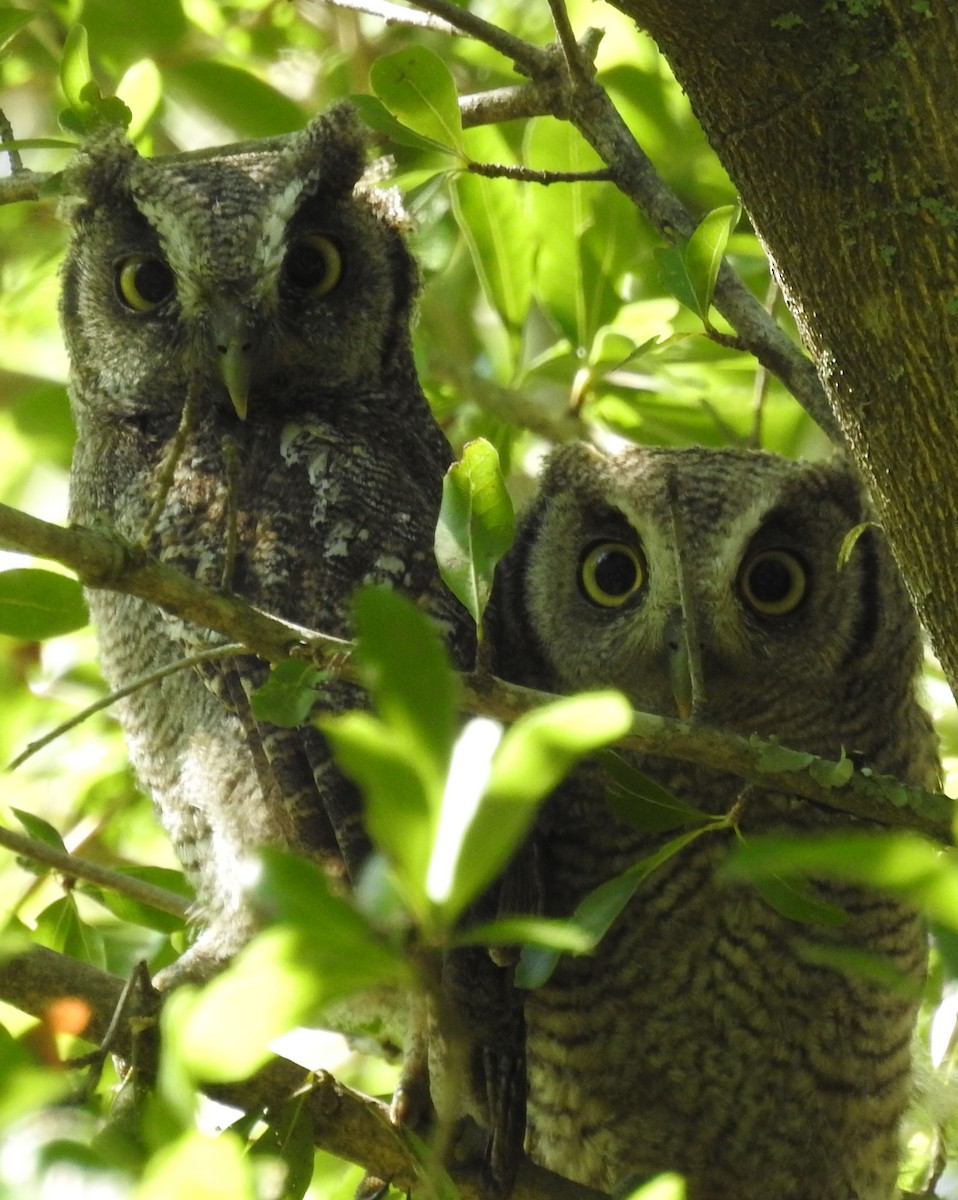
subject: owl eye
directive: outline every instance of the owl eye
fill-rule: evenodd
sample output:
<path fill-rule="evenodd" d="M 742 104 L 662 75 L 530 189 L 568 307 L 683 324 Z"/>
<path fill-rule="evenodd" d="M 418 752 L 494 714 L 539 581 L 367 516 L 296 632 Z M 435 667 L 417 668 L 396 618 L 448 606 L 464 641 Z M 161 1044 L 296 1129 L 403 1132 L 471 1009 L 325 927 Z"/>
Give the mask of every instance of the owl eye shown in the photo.
<path fill-rule="evenodd" d="M 343 261 L 341 253 L 335 242 L 325 234 L 309 234 L 298 238 L 289 245 L 284 266 L 285 279 L 296 289 L 320 296 L 330 293 L 340 282 L 343 272 Z"/>
<path fill-rule="evenodd" d="M 805 597 L 808 585 L 808 574 L 805 564 L 794 554 L 788 551 L 772 549 L 759 552 L 746 561 L 739 575 L 739 588 L 743 598 L 757 613 L 770 616 L 779 616 L 789 614 L 797 609 Z"/>
<path fill-rule="evenodd" d="M 643 560 L 638 551 L 627 544 L 616 542 L 599 542 L 591 545 L 584 552 L 579 565 L 579 585 L 585 596 L 593 603 L 606 608 L 618 608 L 641 588 L 646 579 Z"/>
<path fill-rule="evenodd" d="M 174 289 L 174 276 L 169 266 L 161 258 L 145 255 L 132 255 L 120 261 L 116 269 L 116 283 L 117 295 L 123 304 L 137 312 L 144 313 L 152 311 L 171 295 Z"/>

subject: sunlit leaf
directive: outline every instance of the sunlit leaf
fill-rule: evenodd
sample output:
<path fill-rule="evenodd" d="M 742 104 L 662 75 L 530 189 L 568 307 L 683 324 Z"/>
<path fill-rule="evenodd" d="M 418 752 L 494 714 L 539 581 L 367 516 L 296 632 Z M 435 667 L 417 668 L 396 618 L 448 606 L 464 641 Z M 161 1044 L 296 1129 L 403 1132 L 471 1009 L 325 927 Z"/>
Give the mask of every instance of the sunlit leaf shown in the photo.
<path fill-rule="evenodd" d="M 679 1175 L 672 1173 L 667 1173 L 658 1176 L 650 1181 L 622 1195 L 620 1200 L 685 1200 L 686 1194 L 686 1187 L 684 1179 Z"/>
<path fill-rule="evenodd" d="M 465 173 L 458 176 L 451 190 L 454 213 L 469 248 L 474 268 L 487 298 L 514 339 L 527 316 L 532 293 L 532 275 L 535 248 L 528 234 L 521 210 L 517 212 L 517 198 L 513 184 L 506 180 Z M 495 127 L 469 130 L 469 152 L 474 159 L 495 162 L 510 162 L 514 155 L 502 135 Z"/>
<path fill-rule="evenodd" d="M 423 46 L 412 45 L 392 54 L 377 59 L 370 69 L 370 85 L 389 112 L 402 124 L 436 147 L 463 153 L 462 126 L 455 83 L 444 61 L 437 55 Z"/>
<path fill-rule="evenodd" d="M 507 917 L 470 927 L 456 934 L 451 940 L 452 946 L 485 945 L 524 945 L 548 948 L 578 954 L 588 952 L 593 946 L 592 938 L 586 931 L 569 921 L 527 916 Z"/>
<path fill-rule="evenodd" d="M 188 1132 L 178 1139 L 162 1147 L 150 1159 L 134 1195 L 134 1200 L 167 1200 L 175 1195 L 201 1197 L 205 1200 L 253 1200 L 255 1195 L 251 1166 L 238 1139 L 227 1130 L 216 1135 Z"/>
<path fill-rule="evenodd" d="M 426 153 L 443 156 L 437 159 L 437 163 L 444 163 L 447 170 L 450 165 L 449 155 L 458 155 L 454 148 L 438 143 L 433 139 L 422 135 L 396 119 L 381 100 L 373 96 L 358 94 L 350 98 L 365 123 L 373 130 L 384 135 L 394 142 Z"/>
<path fill-rule="evenodd" d="M 706 320 L 711 305 L 717 277 L 729 238 L 742 213 L 739 205 L 724 205 L 713 210 L 704 217 L 689 239 L 684 249 L 684 258 L 689 281 L 695 293 L 698 313 Z"/>
<path fill-rule="evenodd" d="M 36 568 L 24 568 L 0 572 L 0 633 L 24 639 L 39 640 L 68 633 L 87 625 L 89 618 L 81 585 L 73 578 Z"/>
<path fill-rule="evenodd" d="M 68 894 L 45 908 L 36 921 L 35 940 L 39 944 L 100 968 L 106 969 L 106 958 L 102 935 L 96 929 L 82 921 L 79 915 L 74 897 Z"/>
<path fill-rule="evenodd" d="M 407 598 L 386 588 L 371 587 L 359 590 L 354 601 L 354 621 L 357 637 L 356 662 L 379 716 L 409 747 L 413 754 L 422 756 L 423 770 L 432 771 L 440 782 L 444 777 L 456 730 L 459 682 L 435 624 Z"/>
<path fill-rule="evenodd" d="M 94 82 L 89 54 L 87 31 L 84 26 L 77 24 L 70 28 L 65 39 L 60 64 L 60 82 L 64 96 L 70 108 L 76 111 L 82 111 L 88 107 L 88 101 L 85 95 L 87 87 Z"/>
<path fill-rule="evenodd" d="M 523 715 L 506 733 L 493 758 L 488 784 L 461 842 L 452 888 L 442 908 L 450 921 L 499 874 L 529 831 L 540 803 L 580 759 L 624 735 L 631 726 L 632 710 L 627 700 L 619 692 L 607 691 L 569 697 Z"/>
<path fill-rule="evenodd" d="M 486 439 L 479 439 L 464 446 L 462 459 L 449 468 L 444 479 L 442 503 L 435 538 L 435 552 L 443 580 L 472 616 L 480 633 L 483 613 L 491 593 L 496 565 L 511 545 L 515 531 L 515 518 L 512 504 L 501 473 L 497 450 Z"/>

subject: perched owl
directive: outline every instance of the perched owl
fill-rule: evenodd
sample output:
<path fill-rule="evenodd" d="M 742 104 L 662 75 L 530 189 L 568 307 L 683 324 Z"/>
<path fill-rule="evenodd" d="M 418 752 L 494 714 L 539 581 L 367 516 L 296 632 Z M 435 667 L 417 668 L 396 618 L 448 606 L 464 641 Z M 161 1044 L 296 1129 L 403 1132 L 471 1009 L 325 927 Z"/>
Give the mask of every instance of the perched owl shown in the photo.
<path fill-rule="evenodd" d="M 72 229 L 62 288 L 62 319 L 72 364 L 70 391 L 78 435 L 72 473 L 71 518 L 86 525 L 104 523 L 201 581 L 302 626 L 348 638 L 351 597 L 358 586 L 377 582 L 403 591 L 436 618 L 459 665 L 471 663 L 474 633 L 470 617 L 440 582 L 433 552 L 434 530 L 450 448 L 431 415 L 415 374 L 409 325 L 419 277 L 400 234 L 404 218 L 394 194 L 381 191 L 365 172 L 365 140 L 352 108 L 339 105 L 295 135 L 214 151 L 144 160 L 116 129 L 91 136 L 66 178 L 62 210 Z M 172 674 L 123 699 L 119 711 L 137 773 L 153 795 L 177 854 L 198 891 L 200 936 L 165 976 L 164 984 L 211 975 L 247 941 L 252 923 L 242 890 L 244 858 L 267 843 L 315 856 L 333 875 L 353 879 L 368 850 L 356 790 L 336 771 L 323 738 L 314 728 L 278 729 L 253 718 L 248 694 L 265 676 L 265 665 L 245 657 Z M 89 594 L 106 679 L 119 688 L 211 644 L 209 634 L 136 598 L 95 590 Z M 477 1116 L 501 1135 L 493 1154 L 506 1178 L 522 1136 L 524 1086 L 519 1025 L 509 1046 L 476 1044 L 477 1067 L 507 1077 L 507 1094 Z M 323 688 L 319 705 L 331 711 L 364 704 L 360 689 L 332 682 Z M 479 967 L 495 998 L 507 987 L 501 972 L 486 958 Z M 405 1001 L 393 996 L 399 1030 L 407 1012 Z"/>
<path fill-rule="evenodd" d="M 780 917 L 750 886 L 725 884 L 714 873 L 737 840 L 731 832 L 705 833 L 649 876 L 592 956 L 562 960 L 551 979 L 526 999 L 530 1152 L 539 1162 L 572 1179 L 606 1190 L 671 1169 L 687 1176 L 689 1200 L 889 1200 L 895 1191 L 899 1125 L 908 1089 L 910 1041 L 926 959 L 926 935 L 916 915 L 889 898 L 837 883 L 814 883 L 816 894 L 845 910 L 846 921 L 829 927 Z M 863 532 L 845 566 L 839 560 L 843 538 L 869 515 L 857 481 L 844 466 L 797 464 L 759 451 L 633 448 L 614 458 L 571 444 L 551 457 L 539 494 L 501 571 L 495 601 L 499 673 L 513 681 L 561 692 L 615 684 L 642 710 L 689 719 L 742 735 L 776 736 L 787 745 L 836 759 L 843 749 L 862 763 L 918 786 L 937 781 L 936 738 L 914 692 L 922 649 L 920 631 L 886 544 L 875 527 Z M 579 774 L 550 797 L 537 828 L 547 914 L 566 917 L 584 895 L 676 834 L 642 832 L 615 819 L 594 776 Z M 855 818 L 703 768 L 651 757 L 635 764 L 681 799 L 715 815 L 740 804 L 742 833 L 861 830 Z M 898 991 L 834 966 L 834 952 L 846 948 L 878 956 L 903 977 Z"/>

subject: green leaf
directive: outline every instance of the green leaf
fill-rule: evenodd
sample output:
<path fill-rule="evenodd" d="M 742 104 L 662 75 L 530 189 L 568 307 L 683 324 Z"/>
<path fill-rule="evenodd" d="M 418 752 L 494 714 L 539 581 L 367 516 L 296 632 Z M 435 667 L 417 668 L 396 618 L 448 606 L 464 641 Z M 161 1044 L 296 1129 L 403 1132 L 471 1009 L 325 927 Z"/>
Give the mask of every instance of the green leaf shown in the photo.
<path fill-rule="evenodd" d="M 36 568 L 24 568 L 0 572 L 0 633 L 28 640 L 39 640 L 71 632 L 88 624 L 89 618 L 81 587 L 78 581 L 69 577 Z"/>
<path fill-rule="evenodd" d="M 611 750 L 599 751 L 596 757 L 605 772 L 613 782 L 607 794 L 607 800 L 612 811 L 617 818 L 635 828 L 651 831 L 665 831 L 686 824 L 701 824 L 718 819 L 680 800 L 665 788 L 629 764 L 622 756 Z"/>
<path fill-rule="evenodd" d="M 461 120 L 455 83 L 446 64 L 438 55 L 422 46 L 410 46 L 402 50 L 377 59 L 370 71 L 370 83 L 373 91 L 396 119 L 434 147 L 463 156 L 464 151 Z"/>
<path fill-rule="evenodd" d="M 35 940 L 41 945 L 102 969 L 106 969 L 106 956 L 102 935 L 94 928 L 86 924 L 80 918 L 73 895 L 66 895 L 43 910 L 36 921 Z"/>
<path fill-rule="evenodd" d="M 428 771 L 442 786 L 457 726 L 460 685 L 435 624 L 406 597 L 382 587 L 361 588 L 354 600 L 354 624 L 357 635 L 355 661 L 381 719 L 421 762 L 423 771 Z"/>
<path fill-rule="evenodd" d="M 812 779 L 822 787 L 831 788 L 841 787 L 848 783 L 854 773 L 854 763 L 842 752 L 839 761 L 815 760 L 809 764 L 808 772 Z"/>
<path fill-rule="evenodd" d="M 108 888 L 98 888 L 82 882 L 77 887 L 96 900 L 121 920 L 166 934 L 176 932 L 184 928 L 185 918 L 153 906 Z M 194 900 L 194 895 L 182 872 L 165 868 L 141 866 L 116 866 L 112 869 L 120 875 L 166 889 L 188 902 Z"/>
<path fill-rule="evenodd" d="M 274 665 L 266 682 L 253 692 L 251 699 L 251 708 L 256 718 L 284 728 L 295 727 L 305 722 L 317 701 L 321 683 L 328 678 L 328 673 L 317 669 L 303 659 L 289 659 Z"/>
<path fill-rule="evenodd" d="M 824 901 L 814 895 L 808 882 L 799 875 L 788 879 L 778 876 L 770 876 L 753 882 L 754 886 L 765 901 L 772 909 L 788 919 L 796 922 L 834 927 L 847 923 L 848 915 L 840 906 Z"/>
<path fill-rule="evenodd" d="M 350 97 L 350 101 L 354 105 L 362 119 L 372 130 L 387 137 L 393 142 L 433 155 L 437 152 L 446 158 L 445 167 L 449 166 L 448 155 L 453 154 L 458 158 L 456 151 L 416 132 L 398 121 L 378 98 L 368 95 L 357 94 Z"/>
<path fill-rule="evenodd" d="M 214 1136 L 190 1130 L 179 1138 L 162 1146 L 147 1162 L 141 1181 L 136 1189 L 136 1200 L 167 1200 L 171 1197 L 201 1197 L 205 1200 L 252 1200 L 255 1194 L 252 1177 L 252 1168 L 239 1140 L 229 1129 Z"/>
<path fill-rule="evenodd" d="M 912 833 L 849 833 L 806 837 L 755 837 L 736 849 L 719 868 L 720 877 L 756 883 L 774 876 L 806 875 L 815 878 L 836 878 L 854 884 L 876 888 L 897 895 L 925 913 L 927 917 L 949 928 L 958 929 L 958 864 L 932 843 Z"/>
<path fill-rule="evenodd" d="M 86 113 L 89 108 L 89 94 L 86 90 L 90 84 L 95 87 L 89 54 L 87 33 L 85 27 L 76 23 L 68 31 L 65 39 L 60 66 L 60 83 L 65 98 L 71 110 L 78 114 Z"/>
<path fill-rule="evenodd" d="M 305 1088 L 303 1094 L 298 1094 L 284 1104 L 278 1112 L 272 1112 L 267 1130 L 255 1141 L 251 1152 L 254 1157 L 267 1156 L 278 1158 L 286 1168 L 283 1181 L 282 1200 L 300 1200 L 305 1195 L 313 1176 L 315 1154 L 313 1121 L 306 1107 Z"/>
<path fill-rule="evenodd" d="M 458 845 L 446 849 L 450 859 L 448 893 L 432 894 L 449 924 L 501 872 L 530 829 L 540 803 L 580 759 L 627 733 L 632 721 L 632 708 L 622 694 L 611 690 L 568 697 L 523 715 L 505 734 L 492 760 L 488 782 L 469 823 L 462 830 Z M 447 803 L 457 804 L 455 789 L 449 789 L 446 797 Z"/>
<path fill-rule="evenodd" d="M 807 941 L 799 945 L 798 952 L 801 959 L 815 965 L 827 966 L 846 974 L 866 979 L 894 992 L 912 999 L 920 998 L 923 990 L 921 981 L 904 974 L 886 956 L 851 946 L 826 944 L 814 941 Z"/>
<path fill-rule="evenodd" d="M 477 439 L 464 446 L 462 459 L 449 468 L 444 479 L 442 501 L 435 539 L 435 552 L 441 575 L 447 586 L 471 614 L 481 637 L 483 614 L 491 593 L 496 565 L 512 544 L 515 532 L 515 518 L 512 504 L 502 476 L 497 450 L 486 439 Z"/>
<path fill-rule="evenodd" d="M 583 931 L 588 950 L 595 947 L 630 901 L 641 884 L 658 868 L 707 831 L 707 827 L 685 832 L 670 840 L 651 854 L 642 858 L 622 873 L 604 882 L 583 898 L 570 919 L 570 923 Z M 516 985 L 525 988 L 537 988 L 547 981 L 559 960 L 559 951 L 532 946 L 523 948 L 516 972 Z"/>
<path fill-rule="evenodd" d="M 569 921 L 529 916 L 515 916 L 502 918 L 474 926 L 456 934 L 449 943 L 454 947 L 474 945 L 523 945 L 540 947 L 578 954 L 585 953 L 594 947 L 589 934 Z"/>
<path fill-rule="evenodd" d="M 689 239 L 684 250 L 685 265 L 690 283 L 695 293 L 699 313 L 708 324 L 707 318 L 712 302 L 716 280 L 730 236 L 741 215 L 741 207 L 736 204 L 718 207 L 705 216 Z"/>
<path fill-rule="evenodd" d="M 252 893 L 254 904 L 277 922 L 253 940 L 229 968 L 191 998 L 188 1008 L 179 1015 L 175 1035 L 176 1050 L 196 1077 L 211 1080 L 242 1079 L 268 1059 L 272 1040 L 311 1017 L 318 1007 L 376 986 L 410 986 L 409 968 L 401 955 L 375 934 L 350 903 L 331 894 L 323 872 L 318 866 L 272 848 L 261 853 L 261 870 Z"/>
<path fill-rule="evenodd" d="M 535 247 L 526 228 L 523 210 L 518 208 L 515 186 L 511 181 L 465 173 L 458 176 L 451 190 L 453 213 L 467 243 L 475 270 L 487 299 L 496 311 L 515 342 L 527 316 L 532 296 L 532 284 Z M 469 130 L 469 150 L 474 159 L 509 163 L 514 156 L 499 130 L 491 127 Z"/>
<path fill-rule="evenodd" d="M 339 768 L 362 789 L 365 803 L 365 826 L 370 837 L 395 870 L 405 901 L 421 920 L 426 916 L 426 880 L 435 830 L 441 805 L 442 786 L 420 760 L 412 746 L 385 723 L 366 713 L 353 712 L 341 715 L 320 717 L 317 723 L 329 741 Z"/>
<path fill-rule="evenodd" d="M 657 1176 L 648 1182 L 621 1196 L 621 1200 L 685 1200 L 686 1194 L 686 1185 L 684 1180 L 681 1176 L 671 1173 L 665 1173 Z"/>
<path fill-rule="evenodd" d="M 47 821 L 37 815 L 18 808 L 12 808 L 11 811 L 24 829 L 28 836 L 63 853 L 68 853 L 59 831 Z"/>
<path fill-rule="evenodd" d="M 753 734 L 749 739 L 749 746 L 759 752 L 756 763 L 759 770 L 775 773 L 787 771 L 801 771 L 814 761 L 815 756 L 807 752 L 799 751 L 780 745 L 773 739 L 766 740 Z"/>
<path fill-rule="evenodd" d="M 709 325 L 709 312 L 712 302 L 716 280 L 730 235 L 739 219 L 740 209 L 738 205 L 726 205 L 718 208 L 707 214 L 687 241 L 677 241 L 674 246 L 656 247 L 654 252 L 664 287 L 684 305 L 696 313 L 705 325 Z"/>
<path fill-rule="evenodd" d="M 0 10 L 0 54 L 17 34 L 33 20 L 36 14 L 19 9 L 5 8 Z"/>

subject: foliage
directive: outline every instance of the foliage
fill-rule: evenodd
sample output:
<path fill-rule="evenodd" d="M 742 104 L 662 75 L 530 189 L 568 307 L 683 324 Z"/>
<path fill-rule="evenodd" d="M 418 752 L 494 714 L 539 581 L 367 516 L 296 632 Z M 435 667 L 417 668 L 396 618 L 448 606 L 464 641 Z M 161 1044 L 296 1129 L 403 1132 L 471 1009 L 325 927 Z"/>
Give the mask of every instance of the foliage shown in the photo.
<path fill-rule="evenodd" d="M 0 104 L 19 142 L 74 137 L 103 119 L 126 123 L 146 154 L 284 132 L 340 96 L 360 94 L 363 114 L 391 156 L 414 223 L 411 241 L 424 273 L 416 349 L 424 390 L 462 461 L 450 474 L 437 544 L 448 584 L 480 623 L 494 566 L 512 534 L 511 507 L 494 463 L 498 457 L 516 501 L 525 500 L 543 450 L 574 433 L 659 444 L 756 444 L 789 455 L 821 453 L 822 438 L 779 382 L 705 329 L 731 332 L 710 304 L 723 252 L 756 295 L 769 293 L 769 268 L 753 234 L 739 226 L 735 192 L 708 150 L 681 92 L 649 42 L 614 10 L 580 0 L 568 4 L 574 27 L 605 26 L 596 75 L 661 173 L 696 216 L 697 230 L 686 242 L 668 247 L 610 182 L 533 183 L 473 173 L 471 163 L 582 173 L 603 165 L 575 128 L 546 116 L 473 128 L 461 119 L 457 96 L 516 83 L 508 62 L 484 45 L 308 2 L 177 0 L 25 0 L 0 10 Z M 252 1070 L 275 1038 L 354 988 L 410 980 L 409 931 L 433 948 L 472 938 L 525 942 L 526 983 L 542 980 L 559 952 L 586 952 L 659 860 L 722 824 L 613 766 L 615 811 L 643 827 L 673 831 L 661 851 L 586 900 L 573 921 L 459 931 L 456 921 L 521 840 L 544 793 L 573 761 L 622 733 L 628 715 L 614 694 L 573 698 L 506 731 L 481 718 L 459 729 L 456 681 L 423 620 L 393 597 L 364 593 L 356 603 L 362 667 L 376 710 L 325 722 L 345 769 L 363 783 L 379 857 L 355 906 L 330 894 L 314 869 L 273 854 L 265 857 L 256 893 L 276 922 L 226 974 L 201 993 L 177 995 L 163 1016 L 170 1033 L 157 1093 L 134 1131 L 102 1126 L 113 1078 L 107 1072 L 88 1103 L 57 1109 L 68 1083 L 49 1060 L 88 1048 L 54 1023 L 58 1046 L 41 1053 L 35 1025 L 10 1009 L 0 1030 L 0 1197 L 37 1195 L 52 1178 L 62 1191 L 99 1187 L 108 1196 L 351 1196 L 358 1171 L 322 1154 L 309 1183 L 310 1146 L 296 1111 L 267 1128 L 241 1122 L 228 1135 L 210 1136 L 218 1117 L 196 1113 L 195 1078 Z M 0 206 L 0 500 L 63 522 L 72 433 L 65 390 L 66 362 L 56 325 L 56 265 L 64 237 L 48 202 Z M 31 759 L 6 781 L 7 826 L 19 808 L 30 835 L 111 864 L 185 891 L 149 804 L 134 785 L 113 720 L 102 711 Z M 106 694 L 74 584 L 8 555 L 0 579 L 0 752 L 9 760 L 44 731 Z M 953 863 L 901 836 L 877 855 L 846 844 L 747 846 L 729 868 L 746 874 L 775 906 L 800 920 L 840 920 L 815 908 L 803 885 L 804 871 L 859 873 L 927 903 L 942 938 L 921 1029 L 946 1073 L 953 1057 L 954 1010 L 940 1005 L 943 981 L 957 972 Z M 143 957 L 155 970 L 173 958 L 185 939 L 182 919 L 88 885 L 64 891 L 55 875 L 4 854 L 0 882 L 14 949 L 23 935 L 124 975 Z M 257 702 L 279 724 L 304 720 L 321 679 L 312 668 L 291 662 L 278 668 Z M 487 0 L 483 17 L 541 46 L 554 40 L 547 4 Z M 320 1062 L 371 1093 L 390 1090 L 389 1070 L 326 1042 Z M 932 1121 L 919 1111 L 910 1134 L 915 1179 L 934 1149 Z M 28 167 L 57 173 L 70 152 L 56 148 L 25 151 Z M 335 936 L 319 948 L 309 935 L 320 911 Z M 678 1195 L 681 1187 L 665 1179 L 636 1194 Z M 957 734 L 950 710 L 940 725 L 951 755 Z M 928 688 L 943 714 L 943 684 L 931 667 Z"/>

